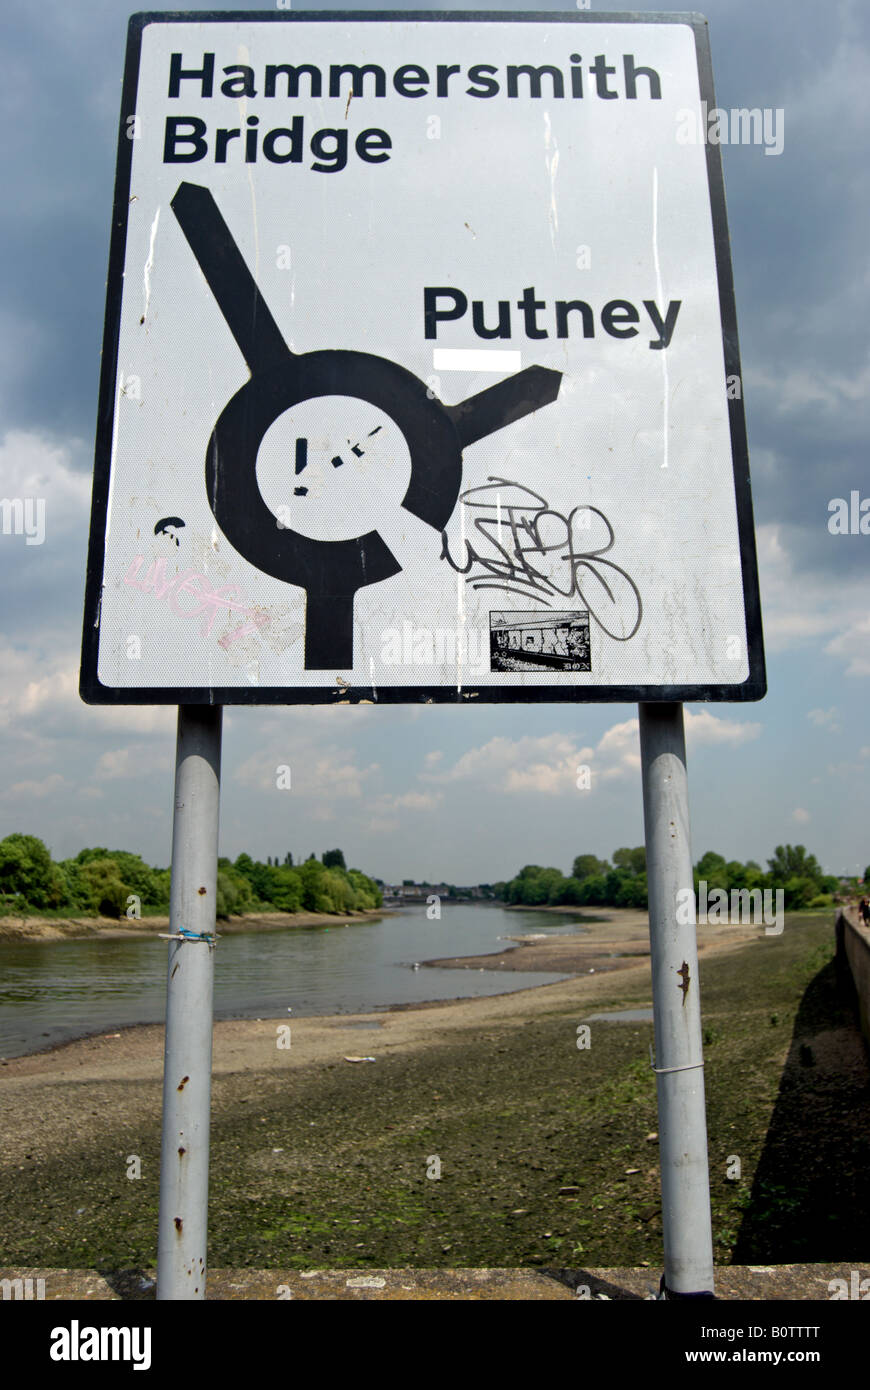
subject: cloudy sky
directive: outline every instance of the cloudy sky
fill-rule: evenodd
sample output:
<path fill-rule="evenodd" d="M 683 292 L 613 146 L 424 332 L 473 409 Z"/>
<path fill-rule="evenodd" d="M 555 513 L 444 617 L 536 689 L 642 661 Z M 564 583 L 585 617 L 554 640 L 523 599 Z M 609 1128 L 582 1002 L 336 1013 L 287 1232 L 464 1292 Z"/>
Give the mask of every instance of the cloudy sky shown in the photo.
<path fill-rule="evenodd" d="M 686 706 L 694 858 L 712 847 L 729 857 L 765 859 L 779 842 L 805 843 L 831 872 L 856 872 L 870 860 L 870 612 L 867 577 L 870 536 L 829 534 L 830 499 L 870 493 L 867 459 L 868 314 L 866 133 L 870 12 L 860 0 L 709 0 L 707 7 L 719 107 L 783 108 L 785 116 L 783 153 L 769 158 L 760 145 L 723 147 L 757 532 L 769 692 L 759 704 Z M 45 498 L 45 542 L 28 546 L 22 535 L 0 534 L 3 617 L 0 627 L 0 836 L 16 830 L 39 835 L 60 858 L 94 843 L 138 851 L 153 863 L 169 863 L 175 708 L 85 706 L 78 696 L 79 649 L 112 190 L 128 4 L 118 0 L 44 1 L 6 11 L 1 24 L 8 61 L 0 94 L 4 133 L 0 345 L 0 496 Z M 630 705 L 236 708 L 225 711 L 221 853 L 305 855 L 340 845 L 351 862 L 381 877 L 475 882 L 507 878 L 529 861 L 569 868 L 577 852 L 609 853 L 643 839 L 636 709 Z M 292 791 L 277 790 L 275 768 L 292 766 Z M 592 768 L 592 791 L 577 790 L 576 767 Z"/>

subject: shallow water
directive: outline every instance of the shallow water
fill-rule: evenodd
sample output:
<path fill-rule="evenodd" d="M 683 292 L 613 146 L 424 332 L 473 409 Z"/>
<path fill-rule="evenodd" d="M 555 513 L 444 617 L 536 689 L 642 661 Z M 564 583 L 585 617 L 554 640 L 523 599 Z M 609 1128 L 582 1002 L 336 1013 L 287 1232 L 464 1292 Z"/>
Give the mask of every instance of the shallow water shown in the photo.
<path fill-rule="evenodd" d="M 630 1009 L 585 1015 L 584 1021 L 588 1022 L 595 1021 L 618 1022 L 652 1022 L 654 1017 L 652 1005 L 646 1008 Z"/>
<path fill-rule="evenodd" d="M 424 907 L 407 908 L 380 919 L 313 927 L 225 935 L 216 947 L 215 1016 L 221 1018 L 369 1012 L 399 1004 L 506 993 L 564 978 L 561 974 L 412 967 L 428 959 L 500 951 L 511 944 L 502 938 L 533 932 L 547 935 L 581 930 L 580 917 L 459 904 L 442 906 L 441 921 L 428 921 Z M 0 1056 L 12 1057 L 89 1033 L 110 1032 L 134 1023 L 163 1021 L 165 1004 L 167 943 L 155 937 L 147 940 L 79 940 L 60 943 L 0 943 Z"/>

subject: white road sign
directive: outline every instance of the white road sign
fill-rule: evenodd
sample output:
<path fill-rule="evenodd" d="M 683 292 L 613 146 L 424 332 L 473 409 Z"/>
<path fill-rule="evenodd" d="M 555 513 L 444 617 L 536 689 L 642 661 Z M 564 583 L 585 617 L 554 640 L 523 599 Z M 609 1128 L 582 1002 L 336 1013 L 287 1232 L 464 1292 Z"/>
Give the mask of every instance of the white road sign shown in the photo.
<path fill-rule="evenodd" d="M 81 694 L 90 702 L 237 702 L 754 699 L 765 687 L 741 383 L 719 149 L 700 140 L 702 103 L 714 105 L 705 22 L 688 16 L 308 14 L 143 15 L 132 18 L 122 106 L 84 628 Z"/>

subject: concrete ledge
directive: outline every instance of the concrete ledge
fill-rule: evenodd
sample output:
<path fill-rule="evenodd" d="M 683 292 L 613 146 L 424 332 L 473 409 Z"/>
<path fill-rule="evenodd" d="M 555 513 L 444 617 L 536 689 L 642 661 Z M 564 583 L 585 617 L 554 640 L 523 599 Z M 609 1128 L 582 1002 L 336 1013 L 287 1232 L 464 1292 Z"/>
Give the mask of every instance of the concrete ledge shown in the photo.
<path fill-rule="evenodd" d="M 866 1041 L 870 1046 L 870 932 L 859 920 L 857 911 L 850 909 L 840 909 L 836 920 L 835 929 L 838 960 L 847 964 L 853 980 L 857 997 L 861 1030 Z"/>
<path fill-rule="evenodd" d="M 210 1269 L 207 1284 L 209 1300 L 308 1301 L 575 1301 L 586 1300 L 635 1301 L 655 1298 L 661 1274 L 658 1268 L 598 1268 L 584 1269 L 456 1269 L 322 1270 L 285 1272 L 278 1270 Z M 831 1280 L 843 1280 L 846 1292 L 870 1277 L 869 1260 L 860 1266 L 840 1264 L 801 1264 L 757 1267 L 731 1266 L 716 1268 L 716 1296 L 722 1300 L 773 1300 L 828 1301 L 832 1298 Z M 155 1297 L 154 1271 L 122 1271 L 106 1275 L 90 1270 L 23 1268 L 0 1270 L 0 1298 L 72 1301 L 150 1301 Z"/>

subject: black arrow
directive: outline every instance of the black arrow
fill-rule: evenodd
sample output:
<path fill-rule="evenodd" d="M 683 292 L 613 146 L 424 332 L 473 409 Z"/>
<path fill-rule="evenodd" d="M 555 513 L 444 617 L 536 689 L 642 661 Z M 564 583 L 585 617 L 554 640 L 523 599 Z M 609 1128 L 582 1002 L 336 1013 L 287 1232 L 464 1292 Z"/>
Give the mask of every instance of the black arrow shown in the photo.
<path fill-rule="evenodd" d="M 463 448 L 557 400 L 562 376 L 560 372 L 537 366 L 533 366 L 453 406 L 444 407 L 458 431 Z"/>
<path fill-rule="evenodd" d="M 183 181 L 179 187 L 170 205 L 231 331 L 253 374 L 273 368 L 284 358 L 293 357 L 209 189 Z"/>

